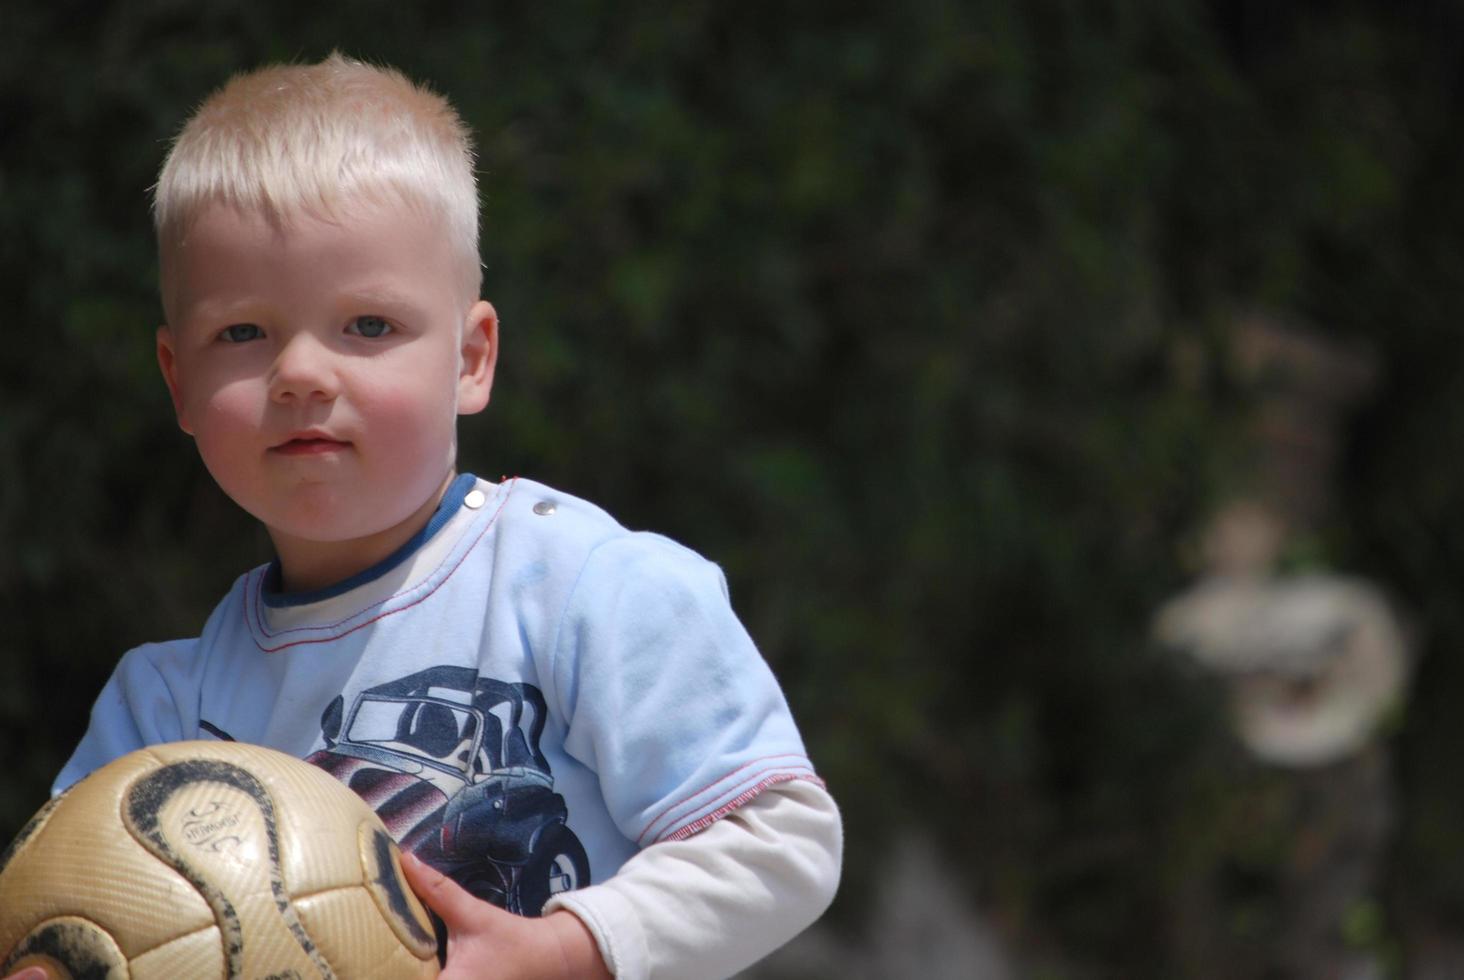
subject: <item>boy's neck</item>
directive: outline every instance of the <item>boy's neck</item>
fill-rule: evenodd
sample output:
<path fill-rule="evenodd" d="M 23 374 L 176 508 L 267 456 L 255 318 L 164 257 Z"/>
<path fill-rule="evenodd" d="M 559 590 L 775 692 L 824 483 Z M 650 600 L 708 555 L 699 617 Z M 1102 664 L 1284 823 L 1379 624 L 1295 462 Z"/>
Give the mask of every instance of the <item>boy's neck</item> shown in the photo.
<path fill-rule="evenodd" d="M 373 567 L 393 554 L 428 524 L 456 475 L 456 471 L 450 471 L 441 486 L 424 503 L 405 520 L 380 532 L 360 538 L 343 541 L 319 541 L 291 536 L 272 528 L 268 529 L 278 559 L 281 576 L 280 589 L 286 593 L 301 593 L 318 591 L 340 583 Z"/>

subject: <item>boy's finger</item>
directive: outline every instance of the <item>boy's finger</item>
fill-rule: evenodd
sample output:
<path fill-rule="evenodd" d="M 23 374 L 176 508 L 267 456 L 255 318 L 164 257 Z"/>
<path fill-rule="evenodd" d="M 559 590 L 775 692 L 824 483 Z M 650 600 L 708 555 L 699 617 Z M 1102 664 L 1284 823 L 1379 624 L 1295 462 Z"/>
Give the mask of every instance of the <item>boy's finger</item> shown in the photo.
<path fill-rule="evenodd" d="M 408 851 L 402 850 L 401 855 L 401 864 L 408 883 L 421 900 L 446 923 L 451 931 L 466 920 L 473 910 L 481 903 L 450 878 L 424 862 Z"/>
<path fill-rule="evenodd" d="M 20 971 L 5 978 L 5 980 L 47 980 L 48 975 L 45 970 L 39 967 L 28 967 Z"/>

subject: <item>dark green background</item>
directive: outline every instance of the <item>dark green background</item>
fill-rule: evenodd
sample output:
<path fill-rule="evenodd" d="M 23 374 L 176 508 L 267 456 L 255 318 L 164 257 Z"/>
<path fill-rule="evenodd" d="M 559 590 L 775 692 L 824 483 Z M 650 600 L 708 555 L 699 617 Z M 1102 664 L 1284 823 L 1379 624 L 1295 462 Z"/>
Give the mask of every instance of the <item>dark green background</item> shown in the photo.
<path fill-rule="evenodd" d="M 1245 481 L 1250 394 L 1226 365 L 1226 325 L 1257 308 L 1373 350 L 1380 380 L 1346 423 L 1335 508 L 1304 549 L 1307 564 L 1371 576 L 1403 601 L 1423 629 L 1415 694 L 1392 733 L 1400 816 L 1370 925 L 1353 936 L 1400 969 L 1426 934 L 1464 935 L 1464 828 L 1461 577 L 1461 367 L 1461 40 L 1464 22 L 1455 4 L 919 1 L 897 4 L 539 2 L 526 4 L 141 0 L 107 5 L 61 0 L 0 9 L 0 290 L 11 312 L 0 332 L 0 742 L 6 749 L 0 837 L 8 837 L 41 801 L 116 656 L 139 641 L 191 634 L 237 573 L 267 556 L 265 537 L 213 487 L 172 417 L 152 360 L 157 307 L 147 193 L 170 137 L 195 103 L 235 71 L 273 60 L 314 60 L 334 49 L 397 66 L 452 98 L 479 135 L 487 293 L 503 316 L 502 362 L 492 407 L 463 426 L 462 465 L 483 475 L 527 474 L 601 503 L 628 524 L 668 532 L 724 565 L 737 607 L 780 676 L 849 826 L 848 874 L 830 923 L 858 926 L 897 827 L 919 824 L 1011 943 L 1063 976 L 1183 976 L 1204 951 L 1174 927 L 1175 896 L 1195 875 L 1240 880 L 1210 940 L 1264 963 L 1271 940 L 1266 862 L 1281 860 L 1247 816 L 1272 784 L 1225 741 L 1215 689 L 1147 642 L 1150 612 L 1191 578 L 1194 534 L 1213 505 Z"/>

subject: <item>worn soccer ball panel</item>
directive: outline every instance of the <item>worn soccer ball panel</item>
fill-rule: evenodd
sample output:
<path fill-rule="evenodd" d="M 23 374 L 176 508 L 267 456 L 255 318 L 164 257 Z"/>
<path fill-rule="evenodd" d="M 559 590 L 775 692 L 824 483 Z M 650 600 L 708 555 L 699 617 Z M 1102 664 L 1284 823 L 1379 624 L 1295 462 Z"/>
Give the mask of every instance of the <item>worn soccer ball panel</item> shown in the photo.
<path fill-rule="evenodd" d="M 380 910 L 371 898 L 357 890 L 338 890 L 319 893 L 298 903 L 301 919 L 309 933 L 316 938 L 323 958 L 332 963 L 350 960 L 364 965 L 353 970 L 348 976 L 354 980 L 393 980 L 398 977 L 420 976 L 420 958 L 408 947 L 395 941 L 395 936 L 378 928 L 369 927 L 373 920 L 380 921 Z"/>
<path fill-rule="evenodd" d="M 403 880 L 395 846 L 368 805 L 330 775 L 300 760 L 268 749 L 234 743 L 192 742 L 157 746 L 127 755 L 93 774 L 41 810 L 20 834 L 0 867 L 0 976 L 30 962 L 48 965 L 54 975 L 166 976 L 431 977 L 437 974 L 435 946 L 426 913 Z"/>
<path fill-rule="evenodd" d="M 57 805 L 38 815 L 40 825 L 24 829 L 0 875 L 0 951 L 11 951 L 22 937 L 49 920 L 73 916 L 94 922 L 114 939 L 126 959 L 214 923 L 214 916 L 203 896 L 175 870 L 159 862 L 138 844 L 121 818 L 121 789 L 159 764 L 145 755 L 130 755 L 76 785 Z"/>
<path fill-rule="evenodd" d="M 52 977 L 84 976 L 113 978 L 128 976 L 127 961 L 111 936 L 86 919 L 72 916 L 62 916 L 39 924 L 24 937 L 12 952 L 5 973 L 9 973 L 29 967 L 42 967 Z"/>
<path fill-rule="evenodd" d="M 227 967 L 220 931 L 212 925 L 203 930 L 171 941 L 164 946 L 138 956 L 130 962 L 131 980 L 177 980 L 184 977 L 227 977 Z"/>

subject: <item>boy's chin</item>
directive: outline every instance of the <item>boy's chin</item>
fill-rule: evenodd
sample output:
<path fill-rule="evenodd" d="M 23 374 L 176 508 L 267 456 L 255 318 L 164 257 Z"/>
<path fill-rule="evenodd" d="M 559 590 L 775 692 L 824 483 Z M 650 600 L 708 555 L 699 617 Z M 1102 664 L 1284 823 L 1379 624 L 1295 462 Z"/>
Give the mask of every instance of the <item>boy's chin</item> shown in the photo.
<path fill-rule="evenodd" d="M 282 543 L 299 548 L 315 548 L 324 549 L 341 548 L 390 536 L 398 525 L 375 522 L 360 523 L 337 520 L 306 522 L 291 521 L 276 523 L 262 521 L 270 537 L 278 545 Z"/>
<path fill-rule="evenodd" d="M 432 500 L 402 514 L 393 513 L 383 514 L 381 508 L 362 508 L 360 513 L 351 513 L 348 508 L 335 507 L 316 512 L 312 510 L 296 511 L 283 515 L 256 515 L 265 526 L 282 559 L 287 552 L 304 556 L 354 551 L 370 555 L 379 552 L 384 557 L 409 539 L 427 523 L 437 503 Z"/>

